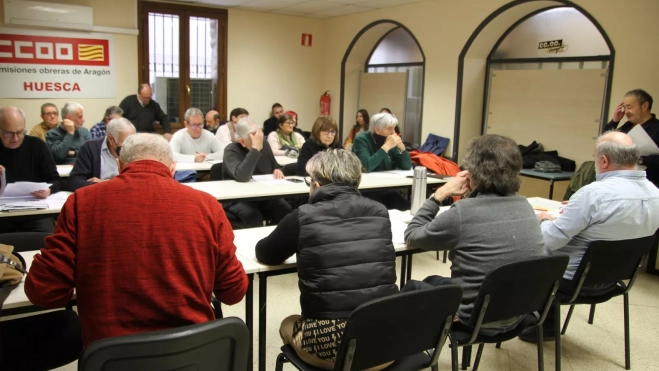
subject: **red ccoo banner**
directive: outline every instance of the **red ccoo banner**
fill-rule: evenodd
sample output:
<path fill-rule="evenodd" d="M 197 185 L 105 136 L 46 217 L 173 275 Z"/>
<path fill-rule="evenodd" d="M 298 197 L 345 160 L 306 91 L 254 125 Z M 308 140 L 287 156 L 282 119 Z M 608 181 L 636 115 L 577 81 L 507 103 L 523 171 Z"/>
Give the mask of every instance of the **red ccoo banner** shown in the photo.
<path fill-rule="evenodd" d="M 96 66 L 101 67 L 110 65 L 110 50 L 108 40 L 42 36 L 32 35 L 21 35 L 0 33 L 0 63 L 15 64 L 38 64 L 80 66 Z"/>

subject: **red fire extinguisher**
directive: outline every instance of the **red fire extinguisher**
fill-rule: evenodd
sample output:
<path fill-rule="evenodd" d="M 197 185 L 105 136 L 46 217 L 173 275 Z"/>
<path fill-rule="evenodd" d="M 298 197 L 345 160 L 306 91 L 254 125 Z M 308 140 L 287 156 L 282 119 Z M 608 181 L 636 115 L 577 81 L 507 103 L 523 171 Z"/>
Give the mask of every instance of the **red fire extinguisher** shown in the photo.
<path fill-rule="evenodd" d="M 330 114 L 331 98 L 328 90 L 322 96 L 321 94 L 320 103 L 320 115 L 323 116 L 329 116 Z"/>

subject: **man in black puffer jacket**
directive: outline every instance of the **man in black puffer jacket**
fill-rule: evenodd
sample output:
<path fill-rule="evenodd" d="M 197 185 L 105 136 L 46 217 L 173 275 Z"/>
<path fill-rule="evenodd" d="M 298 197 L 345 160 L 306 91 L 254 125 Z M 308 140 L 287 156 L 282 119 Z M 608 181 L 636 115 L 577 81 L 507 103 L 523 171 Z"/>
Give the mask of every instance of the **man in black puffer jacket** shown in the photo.
<path fill-rule="evenodd" d="M 343 149 L 317 153 L 307 164 L 311 188 L 309 202 L 285 217 L 271 234 L 256 245 L 256 257 L 265 264 L 280 264 L 293 255 L 297 254 L 297 260 L 302 316 L 296 315 L 286 318 L 281 325 L 280 334 L 285 344 L 291 344 L 302 359 L 313 366 L 328 370 L 333 369 L 346 321 L 352 311 L 365 302 L 399 293 L 396 283 L 395 254 L 388 211 L 382 204 L 361 196 L 357 188 L 361 179 L 361 163 L 355 155 Z"/>

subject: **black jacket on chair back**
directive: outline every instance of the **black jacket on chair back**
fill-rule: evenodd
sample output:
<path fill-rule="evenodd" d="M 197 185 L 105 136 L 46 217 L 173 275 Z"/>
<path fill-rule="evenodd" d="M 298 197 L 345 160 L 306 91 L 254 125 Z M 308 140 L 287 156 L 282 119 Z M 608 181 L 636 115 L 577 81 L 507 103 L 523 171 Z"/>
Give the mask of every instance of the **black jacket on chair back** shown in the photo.
<path fill-rule="evenodd" d="M 395 254 L 392 239 L 391 225 L 387 209 L 381 204 L 361 196 L 358 190 L 348 185 L 335 183 L 320 187 L 311 196 L 308 204 L 299 207 L 300 235 L 298 245 L 297 261 L 302 317 L 313 319 L 332 319 L 347 318 L 353 310 L 367 301 L 399 293 L 396 285 Z"/>

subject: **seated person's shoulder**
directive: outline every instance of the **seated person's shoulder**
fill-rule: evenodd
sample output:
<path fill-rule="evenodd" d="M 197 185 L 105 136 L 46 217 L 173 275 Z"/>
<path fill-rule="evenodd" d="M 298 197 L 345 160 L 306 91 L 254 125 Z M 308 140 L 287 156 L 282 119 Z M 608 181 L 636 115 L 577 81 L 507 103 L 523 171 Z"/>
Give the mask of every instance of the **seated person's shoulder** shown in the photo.
<path fill-rule="evenodd" d="M 26 134 L 23 141 L 23 145 L 27 145 L 33 148 L 43 148 L 47 149 L 48 148 L 45 142 L 38 137 L 27 135 Z"/>
<path fill-rule="evenodd" d="M 388 215 L 388 211 L 386 207 L 382 203 L 375 201 L 363 196 L 355 196 L 360 204 L 355 206 L 359 207 L 362 210 L 365 216 L 369 216 L 374 215 L 374 216 L 381 215 Z"/>

